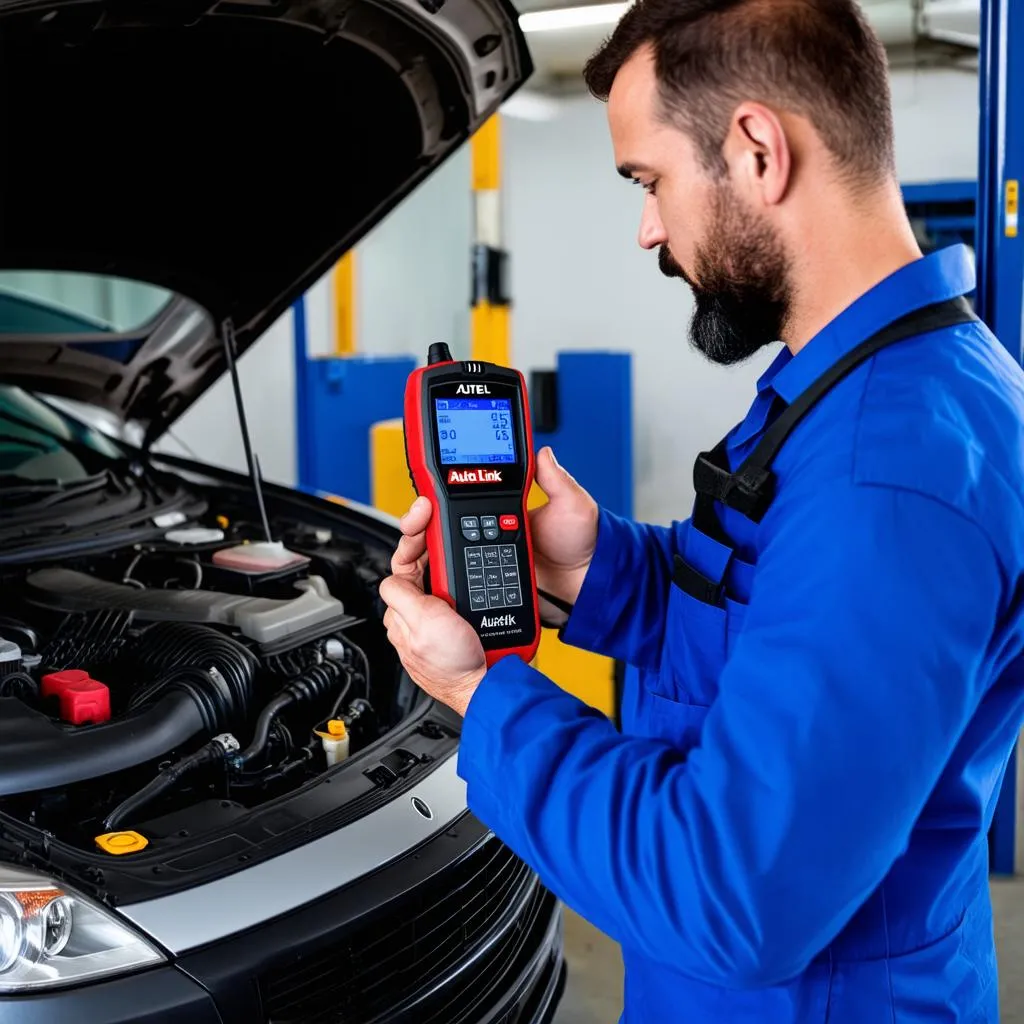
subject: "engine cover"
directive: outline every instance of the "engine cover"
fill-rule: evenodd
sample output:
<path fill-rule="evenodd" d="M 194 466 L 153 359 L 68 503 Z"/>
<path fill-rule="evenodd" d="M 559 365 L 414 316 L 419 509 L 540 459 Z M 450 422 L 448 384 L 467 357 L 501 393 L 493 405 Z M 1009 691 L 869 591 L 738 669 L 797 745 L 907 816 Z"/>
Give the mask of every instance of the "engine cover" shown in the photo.
<path fill-rule="evenodd" d="M 345 613 L 343 604 L 331 595 L 326 583 L 321 577 L 311 576 L 296 582 L 297 597 L 283 600 L 202 590 L 143 589 L 108 581 L 70 569 L 49 567 L 30 574 L 25 581 L 29 600 L 46 607 L 69 612 L 85 612 L 107 609 L 130 612 L 140 621 L 170 621 L 210 624 L 234 628 L 270 653 L 346 627 L 356 620 Z"/>

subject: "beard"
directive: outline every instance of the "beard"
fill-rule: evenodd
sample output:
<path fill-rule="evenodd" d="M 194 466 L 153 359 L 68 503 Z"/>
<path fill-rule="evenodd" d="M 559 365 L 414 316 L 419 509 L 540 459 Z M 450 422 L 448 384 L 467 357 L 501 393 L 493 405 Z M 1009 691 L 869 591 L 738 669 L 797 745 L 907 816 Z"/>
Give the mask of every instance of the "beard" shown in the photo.
<path fill-rule="evenodd" d="M 696 307 L 689 329 L 690 340 L 693 346 L 712 362 L 722 365 L 730 365 L 745 361 L 767 345 L 780 340 L 790 308 L 789 260 L 779 236 L 766 222 L 744 216 L 740 204 L 724 186 L 715 190 L 712 206 L 712 234 L 709 240 L 696 248 L 694 273 L 691 278 L 676 261 L 666 245 L 659 250 L 659 268 L 664 275 L 684 280 L 693 290 Z"/>

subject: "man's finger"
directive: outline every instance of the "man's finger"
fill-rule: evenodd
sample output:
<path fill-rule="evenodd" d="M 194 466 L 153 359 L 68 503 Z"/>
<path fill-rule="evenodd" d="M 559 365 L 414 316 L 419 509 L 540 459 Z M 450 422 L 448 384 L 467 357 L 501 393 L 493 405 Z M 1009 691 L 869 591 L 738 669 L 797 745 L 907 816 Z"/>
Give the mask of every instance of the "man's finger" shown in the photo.
<path fill-rule="evenodd" d="M 399 576 L 390 576 L 383 580 L 380 586 L 380 596 L 389 608 L 403 623 L 407 631 L 413 631 L 422 616 L 425 603 L 429 600 L 415 584 Z"/>
<path fill-rule="evenodd" d="M 400 530 L 407 536 L 413 536 L 424 533 L 432 515 L 432 506 L 428 498 L 420 496 L 415 500 L 409 510 L 400 520 Z"/>
<path fill-rule="evenodd" d="M 392 572 L 399 576 L 421 577 L 425 569 L 426 537 L 425 532 L 410 536 L 406 535 L 401 538 L 391 561 Z"/>
<path fill-rule="evenodd" d="M 408 639 L 409 632 L 407 624 L 404 621 L 394 610 L 389 607 L 385 613 L 383 619 L 383 623 L 388 634 L 389 639 L 393 644 L 397 642 L 404 644 Z"/>
<path fill-rule="evenodd" d="M 546 446 L 539 453 L 536 464 L 536 479 L 538 484 L 550 500 L 555 500 L 561 498 L 577 496 L 581 489 L 578 483 L 557 461 L 551 448 Z"/>

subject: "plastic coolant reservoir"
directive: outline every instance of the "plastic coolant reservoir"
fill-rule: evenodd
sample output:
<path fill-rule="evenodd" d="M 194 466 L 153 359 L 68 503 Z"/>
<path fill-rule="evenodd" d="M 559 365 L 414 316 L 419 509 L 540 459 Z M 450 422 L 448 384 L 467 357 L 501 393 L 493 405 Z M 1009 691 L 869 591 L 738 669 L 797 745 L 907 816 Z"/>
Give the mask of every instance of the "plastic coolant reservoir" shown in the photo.
<path fill-rule="evenodd" d="M 257 573 L 286 568 L 309 563 L 308 557 L 290 551 L 280 542 L 256 542 L 219 550 L 213 554 L 212 562 L 216 565 L 238 571 Z"/>
<path fill-rule="evenodd" d="M 316 730 L 316 734 L 320 737 L 328 766 L 331 766 L 348 757 L 350 745 L 350 735 L 343 720 L 337 719 L 332 719 Z"/>

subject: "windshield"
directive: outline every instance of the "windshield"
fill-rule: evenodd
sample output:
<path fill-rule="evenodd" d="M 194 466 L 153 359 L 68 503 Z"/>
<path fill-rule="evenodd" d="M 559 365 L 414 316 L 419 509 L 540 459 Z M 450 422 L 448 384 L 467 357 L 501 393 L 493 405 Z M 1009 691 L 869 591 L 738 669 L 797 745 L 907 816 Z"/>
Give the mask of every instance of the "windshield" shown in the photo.
<path fill-rule="evenodd" d="M 122 456 L 120 450 L 106 437 L 58 412 L 38 399 L 16 387 L 0 385 L 0 505 L 3 505 L 2 488 L 23 481 L 51 481 L 65 484 L 79 482 L 88 478 L 97 470 L 95 464 L 88 467 L 83 462 L 97 460 L 88 458 L 90 454 L 115 459 Z"/>
<path fill-rule="evenodd" d="M 120 334 L 133 332 L 147 325 L 172 298 L 172 293 L 152 285 L 108 276 L 62 272 L 0 271 L 0 334 Z"/>

